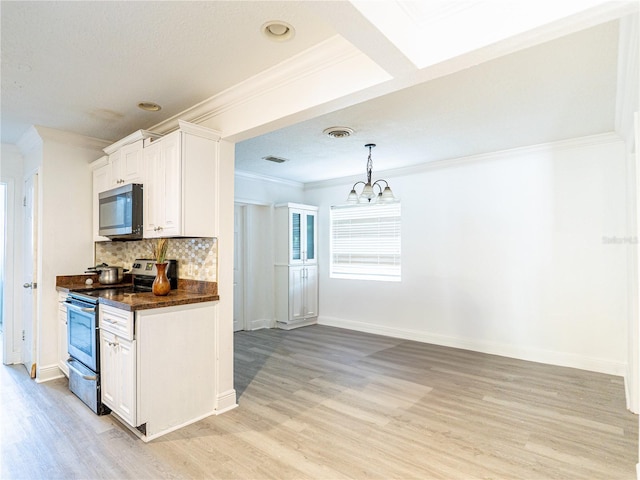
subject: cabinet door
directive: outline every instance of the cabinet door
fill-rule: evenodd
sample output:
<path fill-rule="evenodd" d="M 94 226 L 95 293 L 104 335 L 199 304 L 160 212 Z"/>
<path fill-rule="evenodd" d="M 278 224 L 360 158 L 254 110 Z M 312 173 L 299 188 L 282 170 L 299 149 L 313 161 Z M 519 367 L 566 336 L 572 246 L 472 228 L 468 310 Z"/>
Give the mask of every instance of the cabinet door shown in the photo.
<path fill-rule="evenodd" d="M 303 275 L 304 277 L 304 303 L 305 317 L 318 317 L 318 268 L 316 265 L 304 266 L 305 271 Z"/>
<path fill-rule="evenodd" d="M 316 247 L 317 229 L 316 212 L 297 209 L 289 209 L 289 263 L 294 264 L 317 263 L 317 251 Z"/>
<path fill-rule="evenodd" d="M 117 382 L 118 374 L 116 342 L 116 337 L 111 333 L 101 329 L 101 343 L 100 347 L 101 365 L 101 392 L 102 402 L 113 410 L 117 411 Z"/>
<path fill-rule="evenodd" d="M 145 238 L 176 236 L 181 234 L 181 176 L 180 153 L 180 132 L 175 132 L 179 135 L 172 134 L 158 140 L 144 150 L 145 187 L 144 198 Z"/>
<path fill-rule="evenodd" d="M 316 248 L 317 230 L 317 217 L 316 212 L 305 211 L 304 214 L 304 247 L 303 258 L 305 262 L 314 264 L 317 263 L 317 252 Z"/>
<path fill-rule="evenodd" d="M 112 166 L 112 184 L 116 185 L 120 185 L 128 183 L 144 183 L 143 178 L 143 140 L 124 146 L 119 150 L 118 154 L 110 158 L 110 162 Z"/>
<path fill-rule="evenodd" d="M 161 155 L 159 143 L 153 143 L 152 145 L 144 149 L 144 175 L 146 179 L 143 196 L 144 237 L 149 238 L 158 237 L 161 218 L 161 213 L 163 199 L 161 197 L 161 187 L 158 183 L 161 176 Z"/>
<path fill-rule="evenodd" d="M 289 270 L 289 320 L 295 320 L 304 318 L 304 280 L 303 276 L 304 272 L 304 267 L 291 267 Z"/>
<path fill-rule="evenodd" d="M 103 166 L 94 170 L 93 173 L 93 225 L 94 241 L 108 241 L 109 239 L 98 234 L 99 228 L 99 194 L 102 192 L 112 188 L 111 179 L 111 168 L 109 164 Z"/>
<path fill-rule="evenodd" d="M 117 340 L 119 384 L 116 412 L 126 421 L 132 426 L 136 427 L 136 341 L 127 341 L 118 337 Z"/>
<path fill-rule="evenodd" d="M 67 309 L 64 303 L 59 303 L 58 312 L 58 363 L 59 367 L 67 377 L 69 376 L 68 367 L 66 361 L 69 356 L 68 351 L 67 324 Z M 64 301 L 64 297 L 59 299 Z"/>
<path fill-rule="evenodd" d="M 181 190 L 182 180 L 181 151 L 180 153 L 181 141 L 180 131 L 163 138 L 161 142 L 161 155 L 163 171 L 162 186 L 163 191 L 162 194 L 164 200 L 163 209 L 163 221 L 161 225 L 161 236 L 174 236 L 182 234 L 181 222 L 182 202 Z M 204 197 L 207 192 L 201 192 Z"/>
<path fill-rule="evenodd" d="M 301 210 L 290 209 L 289 214 L 289 264 L 299 264 L 303 263 L 303 248 L 304 242 L 303 238 L 304 230 L 303 226 L 304 218 L 304 214 Z"/>

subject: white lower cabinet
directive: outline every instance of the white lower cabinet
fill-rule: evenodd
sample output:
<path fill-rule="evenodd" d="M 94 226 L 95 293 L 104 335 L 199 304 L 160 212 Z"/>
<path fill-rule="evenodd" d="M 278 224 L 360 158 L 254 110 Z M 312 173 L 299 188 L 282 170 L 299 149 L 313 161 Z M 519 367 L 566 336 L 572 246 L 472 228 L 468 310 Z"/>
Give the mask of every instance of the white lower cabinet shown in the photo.
<path fill-rule="evenodd" d="M 141 310 L 132 312 L 100 304 L 99 315 L 101 342 L 101 390 L 102 402 L 112 409 L 113 413 L 146 442 L 176 429 L 235 406 L 235 392 L 217 392 L 216 376 L 215 338 L 218 318 L 216 301 Z M 229 405 L 230 395 L 234 403 Z"/>
<path fill-rule="evenodd" d="M 276 266 L 276 321 L 279 328 L 289 329 L 313 324 L 317 322 L 318 310 L 318 265 L 307 265 L 305 266 Z"/>
<path fill-rule="evenodd" d="M 136 340 L 129 341 L 106 330 L 101 331 L 101 367 L 102 383 L 101 387 L 102 401 L 131 426 L 137 426 L 136 407 Z"/>
<path fill-rule="evenodd" d="M 58 298 L 58 366 L 65 376 L 69 377 L 69 372 L 67 362 L 68 356 L 67 319 L 67 308 L 65 302 L 67 295 L 66 293 L 59 293 Z"/>
<path fill-rule="evenodd" d="M 133 313 L 100 304 L 99 316 L 101 339 L 100 351 L 101 359 L 101 388 L 102 402 L 131 426 L 137 426 L 136 393 L 137 372 L 136 351 L 136 342 L 133 337 Z"/>

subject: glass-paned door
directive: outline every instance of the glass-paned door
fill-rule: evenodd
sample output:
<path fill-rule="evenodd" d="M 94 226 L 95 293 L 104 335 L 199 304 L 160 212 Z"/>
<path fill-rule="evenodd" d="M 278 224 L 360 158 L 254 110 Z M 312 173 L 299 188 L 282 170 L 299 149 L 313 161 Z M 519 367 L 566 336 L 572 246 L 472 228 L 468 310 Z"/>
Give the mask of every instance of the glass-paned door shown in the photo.
<path fill-rule="evenodd" d="M 302 236 L 301 223 L 302 217 L 301 213 L 297 212 L 291 212 L 291 261 L 298 261 L 302 260 L 302 241 L 301 234 Z"/>

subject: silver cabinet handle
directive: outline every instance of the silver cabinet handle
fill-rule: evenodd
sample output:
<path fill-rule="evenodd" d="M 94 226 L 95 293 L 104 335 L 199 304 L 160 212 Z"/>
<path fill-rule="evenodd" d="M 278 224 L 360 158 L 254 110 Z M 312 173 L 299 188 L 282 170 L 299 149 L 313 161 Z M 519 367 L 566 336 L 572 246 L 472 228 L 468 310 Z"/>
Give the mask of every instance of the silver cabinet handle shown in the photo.
<path fill-rule="evenodd" d="M 97 376 L 92 376 L 84 375 L 81 377 L 85 380 L 93 381 L 97 380 Z"/>

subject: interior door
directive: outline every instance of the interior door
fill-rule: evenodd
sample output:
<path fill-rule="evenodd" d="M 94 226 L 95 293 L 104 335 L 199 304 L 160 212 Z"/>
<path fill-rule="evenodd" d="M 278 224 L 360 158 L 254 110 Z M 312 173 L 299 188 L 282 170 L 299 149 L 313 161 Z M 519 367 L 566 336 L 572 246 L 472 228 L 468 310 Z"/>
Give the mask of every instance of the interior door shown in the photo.
<path fill-rule="evenodd" d="M 22 362 L 32 378 L 35 378 L 36 367 L 35 349 L 36 345 L 35 330 L 37 311 L 36 293 L 37 265 L 37 230 L 38 174 L 35 173 L 25 180 L 24 199 L 24 237 L 23 260 L 23 320 L 22 351 Z"/>
<path fill-rule="evenodd" d="M 244 248 L 244 237 L 245 207 L 242 205 L 235 205 L 234 210 L 234 303 L 234 331 L 244 330 L 244 257 L 245 253 Z"/>

